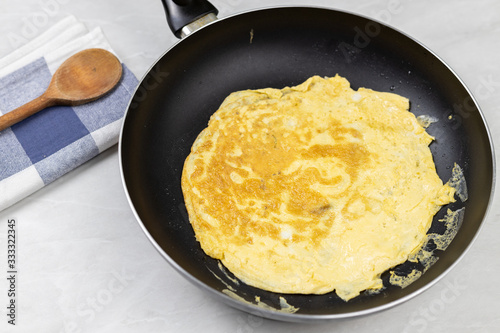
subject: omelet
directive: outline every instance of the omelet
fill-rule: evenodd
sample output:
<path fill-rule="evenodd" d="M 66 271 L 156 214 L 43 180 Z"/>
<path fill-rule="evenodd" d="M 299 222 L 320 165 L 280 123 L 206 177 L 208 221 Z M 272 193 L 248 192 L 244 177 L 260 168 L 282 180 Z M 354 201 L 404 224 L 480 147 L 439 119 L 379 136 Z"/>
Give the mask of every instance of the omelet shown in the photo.
<path fill-rule="evenodd" d="M 365 290 L 376 290 L 382 288 L 381 274 L 406 260 L 421 247 L 434 216 L 441 206 L 454 201 L 454 189 L 443 183 L 437 174 L 429 146 L 433 139 L 409 110 L 409 100 L 394 93 L 379 92 L 363 88 L 354 91 L 346 79 L 338 76 L 326 78 L 315 76 L 296 86 L 281 89 L 269 88 L 234 92 L 227 97 L 195 141 L 184 165 L 181 182 L 186 206 L 196 238 L 207 255 L 220 260 L 225 267 L 246 284 L 272 292 L 292 294 L 323 294 L 333 291 L 347 302 Z"/>

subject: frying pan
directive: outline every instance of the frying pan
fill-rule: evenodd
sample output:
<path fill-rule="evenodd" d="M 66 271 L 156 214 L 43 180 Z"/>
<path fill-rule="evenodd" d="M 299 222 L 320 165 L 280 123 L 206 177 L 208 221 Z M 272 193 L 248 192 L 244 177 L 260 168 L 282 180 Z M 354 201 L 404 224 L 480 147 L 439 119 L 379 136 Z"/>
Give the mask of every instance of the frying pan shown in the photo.
<path fill-rule="evenodd" d="M 456 264 L 468 249 L 478 233 L 492 196 L 495 169 L 492 142 L 485 121 L 473 96 L 453 71 L 431 51 L 405 34 L 372 19 L 336 10 L 312 7 L 280 7 L 249 11 L 212 22 L 193 32 L 191 27 L 215 18 L 217 11 L 209 2 L 196 1 L 163 1 L 171 30 L 179 37 L 186 35 L 161 57 L 144 77 L 129 105 L 120 137 L 120 165 L 125 191 L 133 211 L 144 231 L 159 252 L 180 274 L 216 298 L 236 308 L 266 317 L 288 321 L 304 321 L 350 317 L 368 314 L 395 306 L 417 295 L 435 283 Z M 312 75 L 331 76 L 336 74 L 346 77 L 353 88 L 366 87 L 381 91 L 393 92 L 411 99 L 411 111 L 416 115 L 429 115 L 438 120 L 427 129 L 436 139 L 430 146 L 439 176 L 445 181 L 450 178 L 454 162 L 462 167 L 467 182 L 469 199 L 463 203 L 459 200 L 445 207 L 454 210 L 465 208 L 463 223 L 451 244 L 445 251 L 435 251 L 438 261 L 416 281 L 403 289 L 389 284 L 387 272 L 381 275 L 386 289 L 375 295 L 365 293 L 345 303 L 334 292 L 323 295 L 283 295 L 265 291 L 240 283 L 215 260 L 204 254 L 196 240 L 185 209 L 180 182 L 183 164 L 195 139 L 226 96 L 237 90 L 270 87 L 279 88 L 300 84 Z M 435 217 L 430 230 L 443 233 L 441 220 L 446 212 L 443 208 Z M 400 274 L 422 268 L 407 262 L 395 267 Z M 294 313 L 280 312 L 283 298 L 298 311 Z M 266 306 L 256 306 L 256 295 Z M 234 290 L 235 298 L 226 294 L 228 289 Z"/>

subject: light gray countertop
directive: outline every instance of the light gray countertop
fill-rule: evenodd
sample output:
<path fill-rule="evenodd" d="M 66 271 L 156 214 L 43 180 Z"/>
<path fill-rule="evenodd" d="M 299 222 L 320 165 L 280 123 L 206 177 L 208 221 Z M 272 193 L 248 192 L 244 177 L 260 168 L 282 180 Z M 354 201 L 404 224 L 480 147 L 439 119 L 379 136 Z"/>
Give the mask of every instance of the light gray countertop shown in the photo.
<path fill-rule="evenodd" d="M 0 213 L 0 254 L 5 254 L 7 221 L 16 218 L 18 237 L 18 295 L 17 324 L 14 328 L 6 323 L 7 285 L 5 281 L 5 257 L 0 257 L 0 332 L 269 332 L 500 332 L 499 282 L 500 268 L 500 232 L 498 199 L 494 200 L 481 232 L 471 249 L 449 274 L 428 290 L 407 302 L 385 311 L 364 317 L 313 324 L 294 324 L 272 321 L 241 312 L 214 300 L 174 271 L 149 242 L 134 217 L 126 199 L 120 177 L 117 145 L 20 202 Z M 350 11 L 383 21 L 418 40 L 435 52 L 456 71 L 477 98 L 490 128 L 496 147 L 500 147 L 500 117 L 494 114 L 500 110 L 500 3 L 496 0 L 443 0 L 439 1 L 373 0 L 302 1 L 252 0 L 212 0 L 221 17 L 250 9 L 284 4 L 315 5 Z M 7 37 L 15 32 L 22 37 L 27 25 L 38 20 L 30 39 L 67 15 L 72 14 L 91 28 L 100 26 L 116 52 L 140 80 L 157 58 L 177 41 L 168 28 L 160 0 L 94 0 L 80 1 L 58 0 L 0 0 L 0 58 L 19 46 Z"/>

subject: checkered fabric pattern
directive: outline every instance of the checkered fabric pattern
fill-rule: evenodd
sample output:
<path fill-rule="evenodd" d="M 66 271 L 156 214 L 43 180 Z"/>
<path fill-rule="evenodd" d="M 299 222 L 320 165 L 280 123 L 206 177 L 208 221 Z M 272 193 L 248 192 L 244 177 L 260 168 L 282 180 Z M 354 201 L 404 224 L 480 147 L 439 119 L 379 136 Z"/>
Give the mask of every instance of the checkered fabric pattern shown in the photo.
<path fill-rule="evenodd" d="M 6 208 L 53 181 L 102 152 L 117 142 L 123 116 L 129 101 L 138 84 L 137 78 L 123 65 L 123 75 L 119 84 L 111 93 L 96 101 L 84 105 L 72 107 L 66 106 L 56 106 L 48 108 L 3 131 L 0 131 L 0 210 Z M 27 45 L 21 53 L 23 61 L 15 59 L 2 67 L 2 60 L 6 63 L 8 56 L 0 61 L 0 114 L 4 114 L 13 109 L 41 95 L 46 89 L 55 70 L 67 57 L 85 48 L 100 47 L 112 51 L 99 28 L 91 33 L 76 28 L 78 36 L 66 36 L 55 49 L 37 51 L 47 45 L 39 40 L 32 42 L 35 47 Z M 62 30 L 67 31 L 69 25 L 81 25 L 73 16 L 61 22 L 38 39 L 49 39 L 54 45 L 54 39 L 50 39 L 50 35 L 56 38 Z"/>

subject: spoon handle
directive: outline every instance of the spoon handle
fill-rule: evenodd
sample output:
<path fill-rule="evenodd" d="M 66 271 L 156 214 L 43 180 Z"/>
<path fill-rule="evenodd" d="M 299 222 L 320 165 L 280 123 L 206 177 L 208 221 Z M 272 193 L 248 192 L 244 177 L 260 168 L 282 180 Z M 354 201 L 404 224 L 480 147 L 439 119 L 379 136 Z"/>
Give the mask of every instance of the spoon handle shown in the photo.
<path fill-rule="evenodd" d="M 47 107 L 55 105 L 55 99 L 48 97 L 44 94 L 27 103 L 1 116 L 0 117 L 0 131 L 1 131 L 25 119 L 30 116 Z"/>

